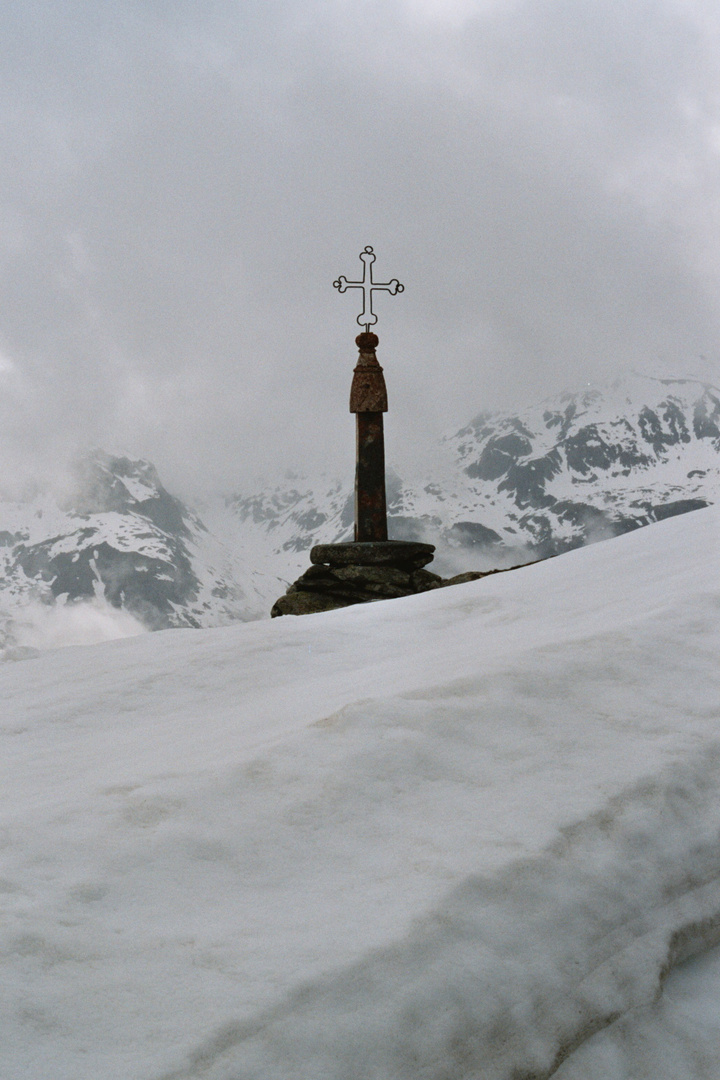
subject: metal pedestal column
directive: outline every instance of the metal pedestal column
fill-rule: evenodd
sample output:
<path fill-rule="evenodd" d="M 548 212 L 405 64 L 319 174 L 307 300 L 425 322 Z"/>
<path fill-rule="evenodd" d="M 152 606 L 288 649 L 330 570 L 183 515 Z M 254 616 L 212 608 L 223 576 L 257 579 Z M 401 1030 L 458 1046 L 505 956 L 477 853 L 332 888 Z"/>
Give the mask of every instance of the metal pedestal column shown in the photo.
<path fill-rule="evenodd" d="M 378 338 L 374 333 L 364 332 L 355 339 L 361 353 L 354 374 L 350 398 L 350 411 L 356 414 L 355 538 L 359 542 L 387 540 L 387 531 L 383 415 L 388 409 L 384 376 L 375 354 Z"/>

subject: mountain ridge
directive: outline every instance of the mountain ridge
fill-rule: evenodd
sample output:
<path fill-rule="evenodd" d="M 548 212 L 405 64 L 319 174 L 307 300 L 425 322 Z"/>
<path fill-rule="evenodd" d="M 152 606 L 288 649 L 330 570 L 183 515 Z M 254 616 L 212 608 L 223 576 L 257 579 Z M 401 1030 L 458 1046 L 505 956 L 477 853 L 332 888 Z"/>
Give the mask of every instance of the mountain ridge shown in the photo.
<path fill-rule="evenodd" d="M 636 376 L 617 381 L 604 393 L 597 389 L 562 394 L 515 413 L 485 412 L 439 442 L 431 469 L 387 473 L 388 521 L 390 537 L 436 543 L 442 572 L 461 569 L 487 569 L 523 558 L 544 558 L 595 540 L 607 538 L 678 513 L 700 508 L 720 498 L 720 392 L 711 384 L 692 379 L 662 380 Z M 259 485 L 254 491 L 229 498 L 245 529 L 266 535 L 278 558 L 292 550 L 300 555 L 314 544 L 351 540 L 353 515 L 351 482 L 295 476 L 291 484 Z"/>
<path fill-rule="evenodd" d="M 514 413 L 485 411 L 437 444 L 430 466 L 387 471 L 388 521 L 391 538 L 431 542 L 438 548 L 433 569 L 441 574 L 494 569 L 553 555 L 720 501 L 720 389 L 693 377 L 672 379 L 630 375 L 602 389 L 588 387 L 542 401 Z M 352 478 L 292 473 L 226 495 L 209 496 L 193 507 L 165 489 L 152 463 L 95 451 L 74 465 L 72 485 L 59 497 L 40 492 L 24 501 L 0 501 L 0 607 L 12 607 L 33 598 L 49 604 L 101 598 L 110 606 L 128 611 L 150 629 L 208 626 L 267 615 L 275 598 L 306 568 L 311 546 L 352 540 L 353 510 Z"/>

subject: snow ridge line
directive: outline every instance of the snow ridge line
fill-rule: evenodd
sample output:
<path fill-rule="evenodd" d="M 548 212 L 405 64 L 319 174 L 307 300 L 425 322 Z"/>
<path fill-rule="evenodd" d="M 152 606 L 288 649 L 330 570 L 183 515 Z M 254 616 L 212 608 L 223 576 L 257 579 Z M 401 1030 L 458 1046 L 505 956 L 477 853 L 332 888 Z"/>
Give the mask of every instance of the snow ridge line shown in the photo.
<path fill-rule="evenodd" d="M 720 743 L 716 741 L 686 763 L 632 785 L 595 814 L 562 830 L 556 841 L 537 856 L 517 861 L 491 877 L 477 874 L 456 887 L 434 911 L 418 921 L 405 938 L 344 969 L 296 989 L 273 1008 L 248 1021 L 226 1023 L 196 1049 L 179 1069 L 164 1073 L 157 1080 L 460 1080 L 547 1080 L 583 1041 L 628 1011 L 656 1000 L 671 966 L 720 942 Z"/>

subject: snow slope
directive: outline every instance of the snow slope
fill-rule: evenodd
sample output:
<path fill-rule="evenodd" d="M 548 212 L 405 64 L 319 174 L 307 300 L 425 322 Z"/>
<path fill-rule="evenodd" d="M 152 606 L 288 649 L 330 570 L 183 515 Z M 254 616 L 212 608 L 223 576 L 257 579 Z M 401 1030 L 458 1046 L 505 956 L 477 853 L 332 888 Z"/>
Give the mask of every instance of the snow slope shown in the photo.
<path fill-rule="evenodd" d="M 205 630 L 177 630 L 47 653 L 0 666 L 3 1007 L 0 1014 L 2 1080 L 366 1080 L 540 1078 L 569 1067 L 592 1033 L 652 1003 L 670 966 L 720 940 L 720 581 L 718 570 L 720 511 L 710 507 L 516 571 L 438 592 L 318 615 Z M 682 1073 L 655 1073 L 654 1080 L 684 1080 Z M 582 1080 L 608 1080 L 591 1066 Z"/>
<path fill-rule="evenodd" d="M 720 947 L 678 965 L 669 975 L 657 1000 L 620 1017 L 611 1025 L 595 1034 L 564 1062 L 555 1075 L 556 1080 L 585 1080 L 596 1077 L 605 1080 L 654 1080 L 666 1077 L 678 1080 L 716 1080 L 720 1072 Z"/>

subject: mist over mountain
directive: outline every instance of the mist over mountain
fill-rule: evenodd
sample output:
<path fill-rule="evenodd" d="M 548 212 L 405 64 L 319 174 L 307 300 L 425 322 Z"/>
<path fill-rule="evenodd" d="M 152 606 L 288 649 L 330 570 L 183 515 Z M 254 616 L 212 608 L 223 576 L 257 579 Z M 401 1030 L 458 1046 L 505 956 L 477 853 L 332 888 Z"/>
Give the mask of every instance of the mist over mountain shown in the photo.
<path fill-rule="evenodd" d="M 437 475 L 419 490 L 416 484 L 398 492 L 393 511 L 410 530 L 422 523 L 444 543 L 456 548 L 512 549 L 522 545 L 539 559 L 715 502 L 720 489 L 720 390 L 690 379 L 658 380 L 638 376 L 619 380 L 604 390 L 590 388 L 546 401 L 515 415 L 481 414 L 445 442 Z"/>
<path fill-rule="evenodd" d="M 428 466 L 400 474 L 388 468 L 388 509 L 390 538 L 429 541 L 438 546 L 434 567 L 439 573 L 491 569 L 550 556 L 716 502 L 720 496 L 720 389 L 693 379 L 653 379 L 634 375 L 603 389 L 586 387 L 513 413 L 482 413 L 437 445 Z M 96 452 L 75 465 L 72 485 L 64 493 L 40 492 L 22 501 L 0 501 L 0 609 L 16 608 L 31 600 L 50 605 L 97 601 L 131 615 L 148 629 L 210 626 L 267 615 L 274 599 L 308 564 L 308 550 L 315 544 L 352 539 L 353 509 L 352 477 L 287 475 L 264 480 L 248 491 L 210 495 L 193 508 L 165 489 L 152 463 Z"/>
<path fill-rule="evenodd" d="M 400 476 L 389 467 L 387 481 L 390 538 L 428 541 L 438 545 L 434 566 L 442 573 L 464 569 L 490 569 L 524 559 L 541 559 L 715 502 L 720 496 L 720 389 L 693 379 L 664 380 L 632 375 L 605 388 L 588 388 L 544 401 L 516 413 L 482 413 L 436 446 L 431 466 Z M 228 499 L 247 542 L 251 534 L 268 548 L 289 577 L 307 561 L 306 551 L 314 544 L 352 539 L 353 503 L 351 479 L 292 477 Z"/>
<path fill-rule="evenodd" d="M 101 599 L 110 607 L 129 612 L 148 629 L 219 624 L 260 614 L 251 596 L 247 596 L 234 578 L 234 570 L 221 545 L 207 530 L 196 514 L 164 488 L 152 463 L 109 456 L 98 450 L 74 466 L 72 487 L 60 495 L 44 491 L 23 502 L 0 502 L 0 602 L 12 608 L 32 600 L 49 605 Z"/>

